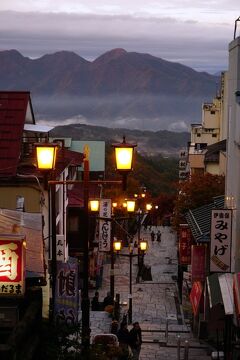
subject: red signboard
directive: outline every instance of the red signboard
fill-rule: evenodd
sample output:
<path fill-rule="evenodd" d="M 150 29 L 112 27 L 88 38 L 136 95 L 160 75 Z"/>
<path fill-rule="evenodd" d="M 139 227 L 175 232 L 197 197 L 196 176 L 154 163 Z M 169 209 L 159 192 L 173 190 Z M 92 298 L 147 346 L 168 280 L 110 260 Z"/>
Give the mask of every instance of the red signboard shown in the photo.
<path fill-rule="evenodd" d="M 196 316 L 198 312 L 201 299 L 201 297 L 203 289 L 201 282 L 197 281 L 193 283 L 192 289 L 190 295 L 190 299 L 192 306 L 194 315 Z"/>
<path fill-rule="evenodd" d="M 180 224 L 179 244 L 179 261 L 181 265 L 187 265 L 191 264 L 191 250 L 192 240 L 192 236 L 190 228 L 186 225 L 181 226 Z"/>
<path fill-rule="evenodd" d="M 192 245 L 191 250 L 191 259 L 192 279 L 192 284 L 196 281 L 204 281 L 206 276 L 206 249 L 205 245 Z"/>
<path fill-rule="evenodd" d="M 0 235 L 0 296 L 21 296 L 24 294 L 25 280 L 25 245 L 26 247 L 25 237 L 21 235 Z"/>

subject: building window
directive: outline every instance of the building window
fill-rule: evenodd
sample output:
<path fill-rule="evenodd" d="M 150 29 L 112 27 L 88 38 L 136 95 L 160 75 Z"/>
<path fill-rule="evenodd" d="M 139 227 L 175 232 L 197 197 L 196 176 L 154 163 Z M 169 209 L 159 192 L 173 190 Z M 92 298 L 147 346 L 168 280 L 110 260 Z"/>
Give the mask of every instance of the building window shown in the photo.
<path fill-rule="evenodd" d="M 201 137 L 201 133 L 200 135 L 198 132 L 197 137 Z"/>
<path fill-rule="evenodd" d="M 212 109 L 210 113 L 212 114 L 215 114 L 215 111 L 213 110 Z"/>
<path fill-rule="evenodd" d="M 212 134 L 212 137 L 217 137 L 217 134 Z"/>

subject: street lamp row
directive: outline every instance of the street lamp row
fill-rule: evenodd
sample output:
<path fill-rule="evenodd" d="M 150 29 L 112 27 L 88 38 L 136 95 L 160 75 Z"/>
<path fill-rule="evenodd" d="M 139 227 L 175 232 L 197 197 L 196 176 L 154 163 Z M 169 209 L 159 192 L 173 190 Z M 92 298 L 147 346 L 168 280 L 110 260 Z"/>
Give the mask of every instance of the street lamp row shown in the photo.
<path fill-rule="evenodd" d="M 54 317 L 55 305 L 56 272 L 56 266 L 57 262 L 56 255 L 56 211 L 55 200 L 56 184 L 68 184 L 83 183 L 84 199 L 84 220 L 83 225 L 84 229 L 83 254 L 83 265 L 84 273 L 82 293 L 82 343 L 84 350 L 88 350 L 90 343 L 90 304 L 88 292 L 89 268 L 89 197 L 89 183 L 91 182 L 89 179 L 89 148 L 85 146 L 83 165 L 84 165 L 83 174 L 83 181 L 62 181 L 52 180 L 47 183 L 47 175 L 50 171 L 55 169 L 56 159 L 59 143 L 35 143 L 37 164 L 37 168 L 45 173 L 44 179 L 47 184 L 51 186 L 51 207 L 52 211 L 51 215 L 52 241 L 52 317 Z M 134 148 L 136 147 L 136 144 L 127 144 L 124 136 L 123 139 L 123 143 L 113 144 L 115 151 L 116 169 L 122 176 L 123 191 L 126 189 L 127 179 L 127 175 L 132 169 Z M 97 183 L 107 183 L 107 181 L 94 181 Z M 116 183 L 116 181 L 108 181 L 110 183 Z"/>
<path fill-rule="evenodd" d="M 129 323 L 132 323 L 132 261 L 133 257 L 138 256 L 139 256 L 139 251 L 137 254 L 133 254 L 133 247 L 134 249 L 133 243 L 129 244 L 129 253 L 127 254 L 122 254 L 120 253 L 122 246 L 122 242 L 118 240 L 114 240 L 113 243 L 113 248 L 116 253 L 120 256 L 124 256 L 129 258 L 129 304 L 128 315 Z M 139 244 L 138 245 L 138 249 L 140 250 L 140 254 L 141 254 L 143 258 L 148 248 L 148 242 L 144 240 L 140 240 Z"/>

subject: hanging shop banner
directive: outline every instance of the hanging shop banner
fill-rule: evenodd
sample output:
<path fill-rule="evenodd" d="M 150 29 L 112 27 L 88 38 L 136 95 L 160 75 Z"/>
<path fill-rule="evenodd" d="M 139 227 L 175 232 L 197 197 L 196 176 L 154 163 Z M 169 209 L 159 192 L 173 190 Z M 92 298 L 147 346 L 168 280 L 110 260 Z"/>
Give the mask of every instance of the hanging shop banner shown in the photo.
<path fill-rule="evenodd" d="M 192 286 L 191 279 L 191 273 L 187 272 L 183 272 L 182 292 L 182 308 L 185 322 L 188 321 L 190 321 L 192 318 L 192 306 L 190 300 L 189 295 L 191 291 Z"/>
<path fill-rule="evenodd" d="M 190 295 L 190 302 L 191 302 L 194 315 L 196 316 L 199 310 L 200 303 L 203 290 L 203 286 L 202 286 L 201 282 L 197 281 L 193 283 L 192 289 Z"/>
<path fill-rule="evenodd" d="M 187 225 L 183 224 L 185 225 L 180 225 L 179 242 L 179 263 L 182 265 L 186 265 L 191 264 L 191 250 L 192 240 L 192 236 L 190 228 Z"/>
<path fill-rule="evenodd" d="M 111 221 L 108 220 L 111 218 L 111 199 L 101 199 L 100 201 L 99 218 L 100 216 L 99 225 L 99 251 L 106 251 L 106 252 L 110 251 L 111 237 Z M 103 219 L 106 218 L 106 220 Z"/>
<path fill-rule="evenodd" d="M 77 259 L 69 257 L 69 261 L 65 263 L 58 261 L 57 264 L 56 290 L 55 312 L 55 321 L 58 323 L 65 323 L 71 325 L 77 323 L 78 319 L 78 264 Z"/>
<path fill-rule="evenodd" d="M 230 272 L 231 268 L 231 238 L 232 216 L 232 211 L 228 209 L 212 209 L 211 224 L 211 237 L 210 260 L 210 272 Z"/>
<path fill-rule="evenodd" d="M 25 255 L 26 245 L 25 236 L 21 235 L 12 235 L 0 234 L 0 297 L 5 296 L 11 297 L 18 296 L 23 296 L 25 289 Z"/>
<path fill-rule="evenodd" d="M 26 277 L 30 276 L 32 278 L 45 278 L 46 272 L 45 266 L 44 255 L 43 227 L 43 221 L 41 213 L 30 213 L 5 209 L 0 209 L 0 233 L 3 234 L 24 235 L 26 240 Z"/>
<path fill-rule="evenodd" d="M 191 260 L 192 280 L 192 284 L 196 281 L 203 281 L 205 280 L 206 272 L 206 249 L 205 245 L 192 245 L 191 250 Z"/>

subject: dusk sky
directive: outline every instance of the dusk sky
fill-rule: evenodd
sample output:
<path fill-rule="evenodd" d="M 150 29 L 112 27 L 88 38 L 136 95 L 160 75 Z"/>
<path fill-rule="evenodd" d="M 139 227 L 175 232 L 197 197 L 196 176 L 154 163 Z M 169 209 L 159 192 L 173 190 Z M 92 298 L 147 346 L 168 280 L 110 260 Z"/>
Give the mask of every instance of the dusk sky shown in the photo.
<path fill-rule="evenodd" d="M 88 60 L 92 60 L 109 50 L 121 47 L 128 51 L 133 51 L 150 54 L 174 62 L 179 62 L 200 71 L 207 71 L 211 73 L 227 69 L 228 57 L 228 44 L 233 40 L 234 22 L 240 16 L 239 5 L 239 0 L 184 0 L 180 1 L 176 0 L 169 1 L 163 0 L 54 0 L 0 0 L 0 50 L 16 49 L 26 57 L 36 58 L 48 53 L 64 50 L 73 51 Z"/>

